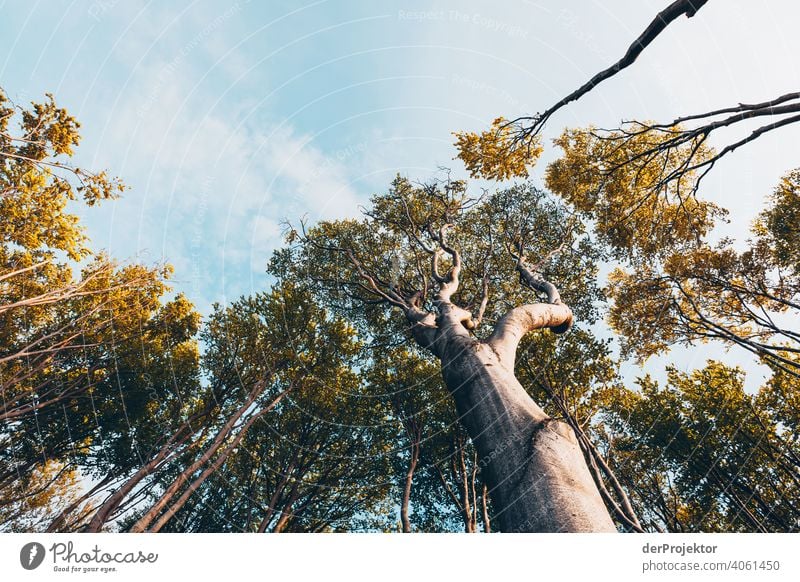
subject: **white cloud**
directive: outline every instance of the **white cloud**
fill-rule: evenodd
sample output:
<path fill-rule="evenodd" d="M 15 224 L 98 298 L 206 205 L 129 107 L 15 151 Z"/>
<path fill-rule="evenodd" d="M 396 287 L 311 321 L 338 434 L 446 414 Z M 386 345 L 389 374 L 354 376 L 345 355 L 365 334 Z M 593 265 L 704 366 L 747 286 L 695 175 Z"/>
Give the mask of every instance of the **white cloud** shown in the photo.
<path fill-rule="evenodd" d="M 132 186 L 122 199 L 84 215 L 96 244 L 123 258 L 146 253 L 153 261 L 162 258 L 176 265 L 176 289 L 188 292 L 202 305 L 225 296 L 254 291 L 252 280 L 262 274 L 271 251 L 281 244 L 280 221 L 307 216 L 313 220 L 355 215 L 359 196 L 352 184 L 347 164 L 366 149 L 359 145 L 343 157 L 334 151 L 330 156 L 313 144 L 310 136 L 303 135 L 287 124 L 262 123 L 253 103 L 241 104 L 238 109 L 215 107 L 216 98 L 206 87 L 193 85 L 195 76 L 189 66 L 170 67 L 167 60 L 141 65 L 135 72 L 128 91 L 107 114 L 108 124 L 103 130 L 92 167 L 108 167 Z"/>

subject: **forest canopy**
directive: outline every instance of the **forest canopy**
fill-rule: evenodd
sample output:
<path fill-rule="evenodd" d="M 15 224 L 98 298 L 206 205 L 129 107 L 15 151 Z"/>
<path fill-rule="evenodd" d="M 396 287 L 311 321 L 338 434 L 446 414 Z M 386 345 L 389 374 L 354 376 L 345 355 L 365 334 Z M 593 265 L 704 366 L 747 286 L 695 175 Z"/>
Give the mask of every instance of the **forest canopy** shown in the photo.
<path fill-rule="evenodd" d="M 482 130 L 455 132 L 455 153 L 467 174 L 448 169 L 423 178 L 401 173 L 366 200 L 359 215 L 311 222 L 287 215 L 282 244 L 266 260 L 268 285 L 200 312 L 192 298 L 172 290 L 173 266 L 121 260 L 94 249 L 79 216 L 128 193 L 122 180 L 73 164 L 82 126 L 50 93 L 37 102 L 19 105 L 0 93 L 0 532 L 589 532 L 797 532 L 800 522 L 800 169 L 788 169 L 762 197 L 756 218 L 738 239 L 717 236 L 730 211 L 702 195 L 704 180 L 720 160 L 763 135 L 798 120 L 798 93 L 676 117 L 671 121 L 627 120 L 612 128 L 568 127 L 547 141 L 542 130 L 561 110 L 629 66 L 679 17 L 693 17 L 707 2 L 676 0 L 659 13 L 619 60 L 540 113 L 514 118 L 497 117 Z M 755 386 L 742 367 L 703 357 L 691 370 L 673 362 L 644 373 L 683 348 L 701 353 L 711 344 L 766 369 L 764 381 Z M 749 134 L 720 143 L 717 130 L 764 118 Z M 537 168 L 546 150 L 553 160 Z"/>

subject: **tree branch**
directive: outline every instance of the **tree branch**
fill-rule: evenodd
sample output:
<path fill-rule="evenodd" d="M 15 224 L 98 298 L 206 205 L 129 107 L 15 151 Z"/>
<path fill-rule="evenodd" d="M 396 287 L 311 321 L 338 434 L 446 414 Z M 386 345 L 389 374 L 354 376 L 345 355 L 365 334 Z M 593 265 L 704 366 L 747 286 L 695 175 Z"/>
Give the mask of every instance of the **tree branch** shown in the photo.
<path fill-rule="evenodd" d="M 531 125 L 521 130 L 518 138 L 529 143 L 539 134 L 550 117 L 564 106 L 580 98 L 602 82 L 612 77 L 632 64 L 644 50 L 652 42 L 675 20 L 684 15 L 690 19 L 708 0 L 676 0 L 660 12 L 656 16 L 644 31 L 629 47 L 624 56 L 610 67 L 599 72 L 588 81 L 552 106 L 543 112 L 531 117 L 520 117 L 508 123 L 513 124 L 518 124 L 525 121 L 532 121 Z"/>
<path fill-rule="evenodd" d="M 523 336 L 532 331 L 544 328 L 549 328 L 555 333 L 563 333 L 571 327 L 573 316 L 569 307 L 560 302 L 556 304 L 530 304 L 517 307 L 511 310 L 498 321 L 492 334 L 488 339 L 486 343 L 491 346 L 501 359 L 509 368 L 513 369 L 518 345 Z"/>

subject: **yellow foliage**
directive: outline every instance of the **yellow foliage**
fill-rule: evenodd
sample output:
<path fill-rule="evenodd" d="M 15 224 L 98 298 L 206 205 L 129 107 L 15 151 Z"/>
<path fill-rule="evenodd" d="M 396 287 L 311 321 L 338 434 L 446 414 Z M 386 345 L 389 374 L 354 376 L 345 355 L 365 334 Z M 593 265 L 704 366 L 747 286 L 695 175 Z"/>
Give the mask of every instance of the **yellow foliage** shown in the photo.
<path fill-rule="evenodd" d="M 594 127 L 583 129 L 567 130 L 554 142 L 565 152 L 562 157 L 549 165 L 546 171 L 547 187 L 596 221 L 597 232 L 615 249 L 628 253 L 650 256 L 674 249 L 675 245 L 699 240 L 710 231 L 716 218 L 724 216 L 726 212 L 714 204 L 696 199 L 693 194 L 695 172 L 689 170 L 670 182 L 664 179 L 681 168 L 686 158 L 695 149 L 692 143 L 677 148 L 648 153 L 671 135 L 670 133 L 650 132 L 629 135 L 618 132 L 599 134 Z M 698 144 L 696 154 L 698 160 L 712 155 L 712 151 Z"/>
<path fill-rule="evenodd" d="M 470 132 L 456 132 L 456 146 L 459 152 L 457 157 L 463 161 L 471 177 L 499 180 L 528 176 L 528 168 L 536 162 L 543 150 L 538 136 L 531 139 L 521 136 L 518 126 L 500 116 L 493 121 L 491 128 L 478 134 Z"/>
<path fill-rule="evenodd" d="M 48 460 L 36 470 L 26 479 L 19 480 L 5 492 L 7 503 L 0 507 L 0 523 L 4 532 L 18 533 L 44 530 L 67 506 L 78 501 L 82 493 L 81 478 L 77 470 L 66 468 L 62 461 Z M 91 510 L 91 504 L 87 502 L 80 505 L 72 515 L 82 515 Z"/>

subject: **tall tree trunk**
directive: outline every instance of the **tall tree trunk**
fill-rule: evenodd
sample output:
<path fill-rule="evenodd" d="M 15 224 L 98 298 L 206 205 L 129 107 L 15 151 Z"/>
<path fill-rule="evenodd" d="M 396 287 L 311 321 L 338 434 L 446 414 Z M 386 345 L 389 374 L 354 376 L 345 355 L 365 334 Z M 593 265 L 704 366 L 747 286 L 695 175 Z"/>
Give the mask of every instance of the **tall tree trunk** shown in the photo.
<path fill-rule="evenodd" d="M 87 532 L 98 532 L 122 503 L 126 497 L 147 477 L 157 470 L 161 469 L 165 464 L 173 460 L 184 444 L 197 434 L 203 422 L 219 404 L 227 398 L 227 392 L 222 392 L 213 399 L 209 400 L 204 407 L 191 415 L 150 458 L 111 495 L 107 498 L 96 512 L 86 529 Z M 198 445 L 200 441 L 196 441 L 188 446 L 192 448 Z"/>
<path fill-rule="evenodd" d="M 255 387 L 251 390 L 246 399 L 231 415 L 226 422 L 217 432 L 213 440 L 203 454 L 180 473 L 167 488 L 160 497 L 131 528 L 130 532 L 138 533 L 145 531 L 167 505 L 172 501 L 184 484 L 188 482 L 192 475 L 207 463 L 222 446 L 233 430 L 236 424 L 266 388 L 266 380 L 256 382 Z"/>
<path fill-rule="evenodd" d="M 464 529 L 465 533 L 475 533 L 475 528 L 473 506 L 471 502 L 470 491 L 469 473 L 466 466 L 464 448 L 466 443 L 464 438 L 460 435 L 457 436 L 456 449 L 452 458 L 453 470 L 455 479 L 459 484 L 461 499 L 462 517 L 464 524 Z"/>
<path fill-rule="evenodd" d="M 258 528 L 258 533 L 262 533 L 266 532 L 268 527 L 274 516 L 279 498 L 282 495 L 291 475 L 294 470 L 298 455 L 301 449 L 298 446 L 287 468 L 281 472 L 281 477 L 272 495 L 267 509 L 264 516 L 261 521 Z"/>
<path fill-rule="evenodd" d="M 409 465 L 404 484 L 403 495 L 401 503 L 401 520 L 403 533 L 411 533 L 411 526 L 409 516 L 409 507 L 412 484 L 414 473 L 419 459 L 420 449 L 418 440 L 414 440 L 412 444 Z"/>
<path fill-rule="evenodd" d="M 294 504 L 297 500 L 300 494 L 300 488 L 301 480 L 296 480 L 293 486 L 288 500 L 281 511 L 281 515 L 274 527 L 273 533 L 282 533 L 289 524 L 290 519 L 295 515 L 292 509 Z"/>
<path fill-rule="evenodd" d="M 481 503 L 484 528 L 484 533 L 491 533 L 491 525 L 490 518 L 488 510 L 488 486 L 484 483 L 482 490 Z"/>
<path fill-rule="evenodd" d="M 440 360 L 445 383 L 454 398 L 459 416 L 477 449 L 493 502 L 494 518 L 504 532 L 615 532 L 614 525 L 588 469 L 574 433 L 569 426 L 547 416 L 522 387 L 514 374 L 516 353 L 521 338 L 529 332 L 546 328 L 557 334 L 570 330 L 574 317 L 555 286 L 538 275 L 538 268 L 568 245 L 569 236 L 536 266 L 530 266 L 524 255 L 524 237 L 520 231 L 506 242 L 522 284 L 547 298 L 547 302 L 514 307 L 498 320 L 489 339 L 480 340 L 470 334 L 481 324 L 488 301 L 489 273 L 484 274 L 480 302 L 475 313 L 453 303 L 452 298 L 458 294 L 462 267 L 460 251 L 449 243 L 447 233 L 455 225 L 450 221 L 470 208 L 468 204 L 436 191 L 434 196 L 458 208 L 446 211 L 438 231 L 429 223 L 424 226 L 416 225 L 405 204 L 405 212 L 411 223 L 411 232 L 401 228 L 409 237 L 411 245 L 428 253 L 431 260 L 430 276 L 437 288 L 430 302 L 433 310 L 427 310 L 428 280 L 424 274 L 421 288 L 405 290 L 396 285 L 384 285 L 381 278 L 370 272 L 350 248 L 324 247 L 345 254 L 361 280 L 359 286 L 382 301 L 403 310 L 412 337 L 420 347 L 427 349 Z M 445 275 L 441 271 L 442 255 L 448 255 L 451 264 Z"/>
<path fill-rule="evenodd" d="M 514 375 L 514 361 L 519 340 L 527 331 L 544 327 L 558 327 L 572 318 L 564 305 L 529 305 L 513 309 L 499 322 L 491 338 L 484 342 L 472 338 L 461 324 L 461 316 L 445 307 L 437 321 L 436 355 L 440 358 L 445 382 L 454 399 L 461 419 L 477 449 L 493 502 L 495 518 L 503 532 L 612 532 L 616 530 L 586 465 L 582 451 L 571 428 L 566 424 L 550 418 L 531 398 Z"/>
<path fill-rule="evenodd" d="M 160 531 L 173 516 L 182 508 L 197 489 L 226 462 L 231 453 L 237 449 L 241 441 L 255 422 L 273 409 L 289 391 L 287 390 L 282 392 L 266 407 L 250 416 L 243 426 L 239 430 L 233 439 L 217 456 L 211 464 L 203 470 L 201 474 L 192 482 L 175 503 L 166 509 L 149 531 L 154 532 Z"/>
<path fill-rule="evenodd" d="M 154 472 L 173 456 L 180 446 L 190 438 L 193 434 L 182 431 L 183 435 L 177 440 L 172 438 L 152 457 L 143 465 L 106 499 L 94 515 L 86 529 L 87 532 L 99 532 L 112 515 L 124 500 L 143 480 Z"/>

